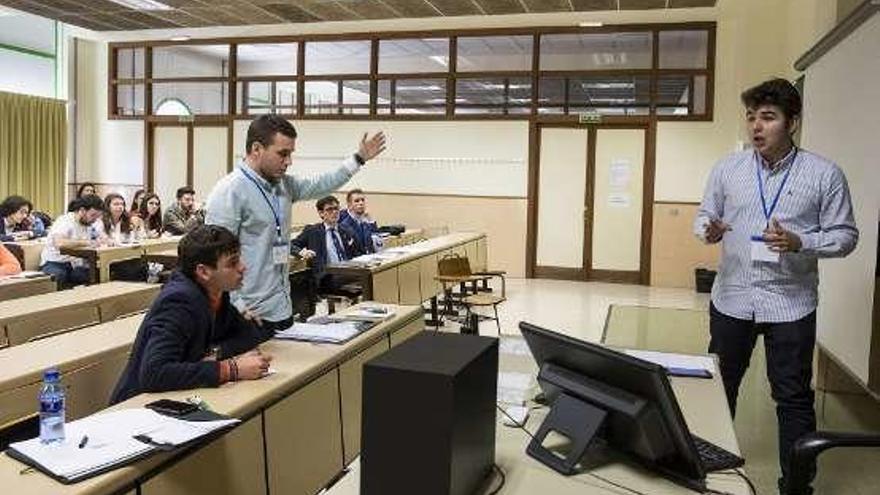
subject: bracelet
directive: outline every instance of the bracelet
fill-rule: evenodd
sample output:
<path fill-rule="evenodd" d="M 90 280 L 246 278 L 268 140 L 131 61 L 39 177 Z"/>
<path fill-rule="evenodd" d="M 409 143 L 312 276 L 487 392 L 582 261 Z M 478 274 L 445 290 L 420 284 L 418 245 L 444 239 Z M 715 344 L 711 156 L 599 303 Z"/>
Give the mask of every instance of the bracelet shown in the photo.
<path fill-rule="evenodd" d="M 230 365 L 230 381 L 234 382 L 239 380 L 239 371 L 236 359 L 232 357 L 229 361 Z"/>

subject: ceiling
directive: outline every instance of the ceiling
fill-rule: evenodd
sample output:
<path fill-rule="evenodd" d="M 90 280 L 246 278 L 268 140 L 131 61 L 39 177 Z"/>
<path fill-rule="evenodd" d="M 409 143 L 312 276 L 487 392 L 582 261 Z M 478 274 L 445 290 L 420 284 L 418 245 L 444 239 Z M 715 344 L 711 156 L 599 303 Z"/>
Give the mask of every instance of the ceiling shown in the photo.
<path fill-rule="evenodd" d="M 667 9 L 715 6 L 717 0 L 154 0 L 169 7 L 165 10 L 144 10 L 126 7 L 110 0 L 0 0 L 1 5 L 96 31 L 111 31 L 192 27 L 227 26 L 378 19 L 561 12 Z"/>

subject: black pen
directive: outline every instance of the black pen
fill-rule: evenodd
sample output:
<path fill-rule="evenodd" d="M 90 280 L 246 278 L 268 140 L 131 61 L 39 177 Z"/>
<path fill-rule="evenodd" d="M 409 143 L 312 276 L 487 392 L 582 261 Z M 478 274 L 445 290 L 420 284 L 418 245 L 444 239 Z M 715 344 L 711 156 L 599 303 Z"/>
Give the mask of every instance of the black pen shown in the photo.
<path fill-rule="evenodd" d="M 83 448 L 87 445 L 88 441 L 88 436 L 86 435 L 84 435 L 79 443 L 78 448 L 82 449 Z"/>

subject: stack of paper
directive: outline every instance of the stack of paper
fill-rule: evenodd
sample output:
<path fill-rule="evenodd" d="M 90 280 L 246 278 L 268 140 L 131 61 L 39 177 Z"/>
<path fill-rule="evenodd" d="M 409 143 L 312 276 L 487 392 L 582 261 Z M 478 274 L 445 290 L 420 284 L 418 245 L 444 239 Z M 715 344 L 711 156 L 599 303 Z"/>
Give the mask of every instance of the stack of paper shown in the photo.
<path fill-rule="evenodd" d="M 61 443 L 43 444 L 39 438 L 10 444 L 10 454 L 17 458 L 23 458 L 64 481 L 76 481 L 127 463 L 148 454 L 156 449 L 155 444 L 177 446 L 203 436 L 213 431 L 240 422 L 236 419 L 201 422 L 192 422 L 162 415 L 149 409 L 138 408 L 114 411 L 94 415 L 65 424 L 66 439 Z M 141 442 L 133 437 L 149 438 L 152 443 Z"/>
<path fill-rule="evenodd" d="M 672 373 L 681 372 L 686 375 L 688 371 L 704 371 L 710 374 L 714 372 L 715 367 L 713 358 L 706 356 L 700 356 L 652 351 L 634 350 L 623 350 L 624 353 L 637 358 L 663 366 L 667 371 Z"/>
<path fill-rule="evenodd" d="M 339 319 L 348 319 L 366 321 L 383 321 L 395 315 L 395 312 L 389 308 L 383 306 L 373 305 L 361 305 L 343 313 L 345 314 L 336 315 Z"/>
<path fill-rule="evenodd" d="M 340 322 L 325 324 L 301 323 L 297 322 L 290 327 L 286 329 L 275 333 L 275 338 L 285 340 L 294 340 L 325 343 L 341 343 L 351 339 L 361 332 L 361 326 L 356 321 L 344 321 Z"/>

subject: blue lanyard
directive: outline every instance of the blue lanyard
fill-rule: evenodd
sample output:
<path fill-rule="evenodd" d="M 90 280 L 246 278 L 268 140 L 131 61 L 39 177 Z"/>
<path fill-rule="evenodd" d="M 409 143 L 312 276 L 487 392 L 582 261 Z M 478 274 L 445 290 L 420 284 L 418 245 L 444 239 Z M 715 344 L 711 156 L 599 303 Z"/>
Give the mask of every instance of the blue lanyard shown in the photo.
<path fill-rule="evenodd" d="M 245 167 L 242 165 L 240 169 L 244 176 L 250 180 L 261 194 L 269 207 L 272 213 L 275 222 L 277 238 L 281 239 L 282 235 L 280 216 L 277 210 L 266 194 L 263 188 L 259 184 L 254 177 L 245 171 Z M 274 193 L 273 196 L 277 202 L 278 200 Z M 277 209 L 280 210 L 280 204 L 278 204 Z"/>
<path fill-rule="evenodd" d="M 772 202 L 768 210 L 765 198 L 763 181 L 761 171 L 761 159 L 756 151 L 756 171 L 758 186 L 763 212 L 768 225 L 772 215 L 775 210 L 783 190 L 793 167 L 798 151 L 799 150 L 795 147 L 788 170 L 787 170 Z"/>

